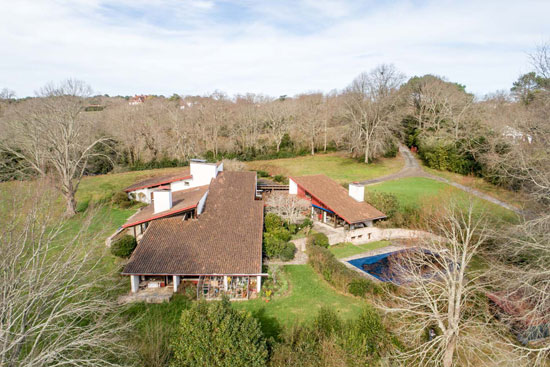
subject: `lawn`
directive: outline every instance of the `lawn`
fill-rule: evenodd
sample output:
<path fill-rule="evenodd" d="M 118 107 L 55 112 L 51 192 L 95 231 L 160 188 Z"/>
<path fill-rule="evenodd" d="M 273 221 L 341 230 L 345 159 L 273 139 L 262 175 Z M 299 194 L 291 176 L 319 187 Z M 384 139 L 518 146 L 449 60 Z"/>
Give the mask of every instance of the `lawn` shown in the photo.
<path fill-rule="evenodd" d="M 476 177 L 469 175 L 463 175 L 446 171 L 441 171 L 424 166 L 424 170 L 432 174 L 460 184 L 465 186 L 470 187 L 485 193 L 505 202 L 509 203 L 521 209 L 527 199 L 521 193 L 512 191 L 492 184 L 480 177 Z"/>
<path fill-rule="evenodd" d="M 293 158 L 247 162 L 248 168 L 252 170 L 262 170 L 274 175 L 281 174 L 285 176 L 295 176 L 319 174 L 324 174 L 332 178 L 340 183 L 347 183 L 359 180 L 364 180 L 387 175 L 398 171 L 402 168 L 404 163 L 402 157 L 380 159 L 373 163 L 366 164 L 353 159 L 342 153 L 333 153 L 329 154 L 321 154 L 313 156 L 305 156 Z"/>
<path fill-rule="evenodd" d="M 401 179 L 384 182 L 366 187 L 366 192 L 375 191 L 390 193 L 396 196 L 402 209 L 409 207 L 421 208 L 424 205 L 437 205 L 449 199 L 455 199 L 460 202 L 467 202 L 469 197 L 473 197 L 475 205 L 486 212 L 489 216 L 507 221 L 513 221 L 517 220 L 516 214 L 495 204 L 486 201 L 472 196 L 461 190 L 442 182 L 436 181 L 428 178 L 416 177 L 410 177 Z"/>
<path fill-rule="evenodd" d="M 364 252 L 384 247 L 391 245 L 391 242 L 387 241 L 377 241 L 358 245 L 356 245 L 348 242 L 335 245 L 328 248 L 334 254 L 336 258 L 342 258 L 355 255 Z"/>
<path fill-rule="evenodd" d="M 321 307 L 326 306 L 334 310 L 344 319 L 349 319 L 355 317 L 360 313 L 364 300 L 338 293 L 334 290 L 308 265 L 288 265 L 284 268 L 290 284 L 290 293 L 274 299 L 267 303 L 262 299 L 257 299 L 244 302 L 235 302 L 233 307 L 250 311 L 262 321 L 262 326 L 267 335 L 276 336 L 281 326 L 289 326 L 296 322 L 310 320 L 314 318 Z"/>

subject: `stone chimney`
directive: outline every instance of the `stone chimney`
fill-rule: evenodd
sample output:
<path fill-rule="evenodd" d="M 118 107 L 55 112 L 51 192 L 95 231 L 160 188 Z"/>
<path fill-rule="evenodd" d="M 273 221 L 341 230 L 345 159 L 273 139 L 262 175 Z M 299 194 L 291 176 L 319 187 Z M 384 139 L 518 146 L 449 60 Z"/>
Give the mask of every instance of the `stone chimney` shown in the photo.
<path fill-rule="evenodd" d="M 358 182 L 354 182 L 349 184 L 349 196 L 350 196 L 354 199 L 359 202 L 363 202 L 364 200 L 364 186 L 358 183 Z"/>
<path fill-rule="evenodd" d="M 154 194 L 154 214 L 168 210 L 172 208 L 172 192 L 169 190 L 163 190 L 159 191 L 155 191 Z"/>

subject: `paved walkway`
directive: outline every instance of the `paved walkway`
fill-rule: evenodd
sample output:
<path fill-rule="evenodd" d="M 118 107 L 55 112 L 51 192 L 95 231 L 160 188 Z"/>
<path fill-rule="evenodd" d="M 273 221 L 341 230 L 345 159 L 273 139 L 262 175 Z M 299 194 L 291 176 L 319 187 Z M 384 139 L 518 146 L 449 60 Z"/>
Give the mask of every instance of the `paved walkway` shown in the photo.
<path fill-rule="evenodd" d="M 483 199 L 519 214 L 524 214 L 522 210 L 510 204 L 495 198 L 478 190 L 457 183 L 424 171 L 422 167 L 407 147 L 403 145 L 400 145 L 399 150 L 405 161 L 405 165 L 399 172 L 385 176 L 369 180 L 360 181 L 359 183 L 366 186 L 377 183 L 409 177 L 424 177 L 448 184 L 482 199 Z"/>

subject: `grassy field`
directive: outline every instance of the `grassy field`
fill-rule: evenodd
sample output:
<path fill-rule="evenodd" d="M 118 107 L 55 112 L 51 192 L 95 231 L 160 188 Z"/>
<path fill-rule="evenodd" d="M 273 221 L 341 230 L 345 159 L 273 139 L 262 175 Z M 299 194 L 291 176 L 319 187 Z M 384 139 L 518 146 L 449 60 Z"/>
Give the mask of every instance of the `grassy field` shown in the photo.
<path fill-rule="evenodd" d="M 340 183 L 348 183 L 353 181 L 369 179 L 382 176 L 396 172 L 402 168 L 404 163 L 401 157 L 386 159 L 380 159 L 373 163 L 367 165 L 356 160 L 352 159 L 341 153 L 332 153 L 328 154 L 264 161 L 255 161 L 247 163 L 248 168 L 252 170 L 262 170 L 268 172 L 272 175 L 281 174 L 285 176 L 296 176 L 303 175 L 324 174 L 332 178 Z"/>
<path fill-rule="evenodd" d="M 419 208 L 423 205 L 438 205 L 450 199 L 455 199 L 460 202 L 467 202 L 469 197 L 473 197 L 467 193 L 461 190 L 447 184 L 427 178 L 415 177 L 411 177 L 390 181 L 384 182 L 366 187 L 366 191 L 377 191 L 389 193 L 395 195 L 399 202 L 401 208 L 410 207 L 414 207 Z M 508 221 L 515 221 L 517 218 L 516 214 L 495 204 L 474 197 L 474 204 L 491 216 Z"/>
<path fill-rule="evenodd" d="M 511 204 L 522 209 L 526 199 L 521 193 L 511 191 L 501 187 L 492 184 L 479 177 L 475 177 L 470 175 L 467 176 L 455 173 L 445 171 L 441 171 L 430 168 L 424 166 L 424 170 L 432 174 L 483 192 L 496 198 Z"/>
<path fill-rule="evenodd" d="M 328 306 L 344 319 L 349 319 L 355 317 L 360 313 L 364 300 L 338 293 L 334 290 L 308 265 L 287 265 L 284 269 L 288 277 L 290 288 L 289 294 L 273 299 L 267 303 L 262 298 L 244 302 L 233 303 L 236 308 L 250 311 L 261 320 L 265 332 L 269 335 L 276 335 L 281 326 L 289 326 L 295 322 L 311 320 L 322 306 Z"/>
<path fill-rule="evenodd" d="M 343 243 L 329 247 L 329 250 L 334 254 L 336 258 L 342 258 L 355 255 L 363 252 L 380 248 L 385 247 L 392 243 L 388 241 L 375 241 L 377 242 L 372 242 L 364 244 L 359 245 L 355 245 L 351 243 Z"/>

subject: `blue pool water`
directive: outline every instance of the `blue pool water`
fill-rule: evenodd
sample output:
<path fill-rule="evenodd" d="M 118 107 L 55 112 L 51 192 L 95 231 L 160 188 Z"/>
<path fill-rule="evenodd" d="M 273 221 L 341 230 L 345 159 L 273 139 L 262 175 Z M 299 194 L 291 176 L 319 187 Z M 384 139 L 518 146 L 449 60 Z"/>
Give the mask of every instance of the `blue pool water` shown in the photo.
<path fill-rule="evenodd" d="M 409 251 L 419 251 L 417 250 L 405 249 L 397 251 L 371 256 L 350 260 L 347 262 L 360 270 L 384 282 L 391 282 L 398 285 L 402 284 L 408 280 L 406 280 L 407 274 L 402 273 L 408 273 L 400 262 L 398 257 L 392 256 Z M 422 275 L 427 278 L 431 278 L 437 275 L 437 270 L 434 270 L 434 266 L 428 266 L 428 270 Z M 435 258 L 439 258 L 439 255 L 435 254 L 428 250 L 421 250 L 425 254 Z M 450 261 L 447 265 L 453 266 Z M 392 258 L 390 263 L 390 257 Z"/>
<path fill-rule="evenodd" d="M 404 250 L 396 251 L 357 259 L 349 260 L 348 263 L 359 269 L 380 280 L 384 282 L 393 282 L 397 284 L 400 283 L 399 279 L 398 274 L 394 274 L 389 271 L 388 264 L 388 257 L 391 255 L 396 254 Z M 365 269 L 365 265 L 367 265 L 368 270 Z"/>

